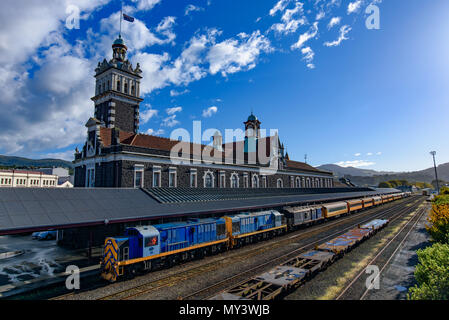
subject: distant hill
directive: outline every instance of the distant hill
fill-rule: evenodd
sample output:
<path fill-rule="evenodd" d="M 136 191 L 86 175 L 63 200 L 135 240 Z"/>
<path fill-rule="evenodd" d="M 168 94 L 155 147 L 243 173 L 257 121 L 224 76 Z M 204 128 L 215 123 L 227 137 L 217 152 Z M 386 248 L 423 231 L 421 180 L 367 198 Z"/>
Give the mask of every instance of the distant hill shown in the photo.
<path fill-rule="evenodd" d="M 432 167 L 421 171 L 405 172 L 381 172 L 373 170 L 360 169 L 356 168 L 344 168 L 337 165 L 329 164 L 320 166 L 317 168 L 333 172 L 338 177 L 344 177 L 349 179 L 353 183 L 360 186 L 377 185 L 381 182 L 392 180 L 406 180 L 410 182 L 426 182 L 430 183 L 435 179 L 434 168 Z M 449 163 L 445 163 L 438 166 L 438 177 L 440 180 L 449 181 Z"/>
<path fill-rule="evenodd" d="M 322 170 L 329 171 L 333 172 L 337 177 L 343 177 L 347 175 L 356 176 L 372 176 L 382 174 L 392 174 L 395 172 L 381 172 L 373 170 L 365 169 L 361 169 L 353 167 L 343 167 L 333 164 L 327 164 L 317 167 L 317 168 Z"/>
<path fill-rule="evenodd" d="M 57 159 L 40 159 L 38 160 L 19 157 L 11 156 L 6 156 L 0 155 L 0 166 L 6 167 L 10 167 L 14 166 L 19 167 L 29 167 L 27 168 L 34 167 L 40 168 L 49 167 L 56 167 L 73 168 L 73 164 L 68 161 Z"/>

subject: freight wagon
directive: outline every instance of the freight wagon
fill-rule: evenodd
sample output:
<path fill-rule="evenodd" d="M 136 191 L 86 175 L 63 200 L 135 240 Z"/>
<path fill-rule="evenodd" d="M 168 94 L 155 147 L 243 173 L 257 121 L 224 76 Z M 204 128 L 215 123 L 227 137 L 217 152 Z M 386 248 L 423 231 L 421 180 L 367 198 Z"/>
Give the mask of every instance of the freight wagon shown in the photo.
<path fill-rule="evenodd" d="M 119 277 L 126 275 L 132 277 L 137 273 L 171 266 L 176 264 L 239 247 L 248 244 L 268 239 L 296 229 L 300 226 L 309 225 L 363 209 L 382 203 L 393 201 L 396 197 L 388 196 L 351 200 L 319 205 L 300 207 L 284 207 L 281 213 L 275 210 L 270 210 L 258 212 L 246 212 L 219 218 L 193 219 L 181 222 L 135 227 L 126 229 L 124 235 L 120 237 L 110 237 L 106 239 L 100 267 L 102 277 L 107 280 L 114 281 Z M 341 246 L 346 247 L 354 243 L 354 237 L 364 236 L 361 234 L 349 234 L 337 240 L 336 247 Z M 396 199 L 408 196 L 411 194 L 397 194 Z"/>

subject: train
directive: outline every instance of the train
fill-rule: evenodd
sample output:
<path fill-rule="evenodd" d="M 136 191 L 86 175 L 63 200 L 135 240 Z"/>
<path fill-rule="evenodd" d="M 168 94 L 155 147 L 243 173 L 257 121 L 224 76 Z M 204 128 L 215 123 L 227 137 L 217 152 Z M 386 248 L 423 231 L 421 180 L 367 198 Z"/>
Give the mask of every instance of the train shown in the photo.
<path fill-rule="evenodd" d="M 319 272 L 324 270 L 338 259 L 358 245 L 375 234 L 390 222 L 386 219 L 376 219 L 350 230 L 345 233 L 323 243 L 317 246 L 313 249 L 302 253 L 295 257 L 290 259 L 268 271 L 255 276 L 244 282 L 242 282 L 221 292 L 210 298 L 210 300 L 272 300 L 281 297 L 306 282 Z"/>
<path fill-rule="evenodd" d="M 269 210 L 254 212 L 247 212 L 215 218 L 195 219 L 190 219 L 180 222 L 131 227 L 127 228 L 122 236 L 106 238 L 100 263 L 100 273 L 102 278 L 110 282 L 114 282 L 118 279 L 125 277 L 133 277 L 137 274 L 171 266 L 188 261 L 215 254 L 272 238 L 308 225 L 319 223 L 345 215 L 350 214 L 375 206 L 410 196 L 409 192 L 375 197 L 368 197 L 318 205 L 297 207 L 287 206 L 279 210 Z"/>

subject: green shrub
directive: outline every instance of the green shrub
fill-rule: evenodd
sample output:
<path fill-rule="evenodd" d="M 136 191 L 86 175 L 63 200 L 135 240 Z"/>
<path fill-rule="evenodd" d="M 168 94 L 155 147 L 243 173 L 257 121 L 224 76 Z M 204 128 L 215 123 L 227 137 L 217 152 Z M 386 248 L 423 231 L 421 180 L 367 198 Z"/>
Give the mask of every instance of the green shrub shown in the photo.
<path fill-rule="evenodd" d="M 449 300 L 449 245 L 445 244 L 435 243 L 435 244 L 422 250 L 421 249 L 417 251 L 419 262 L 415 271 L 415 278 L 418 284 L 409 289 L 408 299 L 413 300 Z"/>

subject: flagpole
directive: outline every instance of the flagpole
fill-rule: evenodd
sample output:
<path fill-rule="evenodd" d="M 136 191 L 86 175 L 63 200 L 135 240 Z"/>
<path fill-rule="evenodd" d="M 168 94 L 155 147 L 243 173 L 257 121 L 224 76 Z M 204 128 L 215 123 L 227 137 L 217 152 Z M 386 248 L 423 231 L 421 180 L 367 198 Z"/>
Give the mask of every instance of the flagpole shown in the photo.
<path fill-rule="evenodd" d="M 123 11 L 123 1 L 121 1 L 121 5 L 120 20 L 120 31 L 119 35 L 121 36 L 122 23 Z"/>

